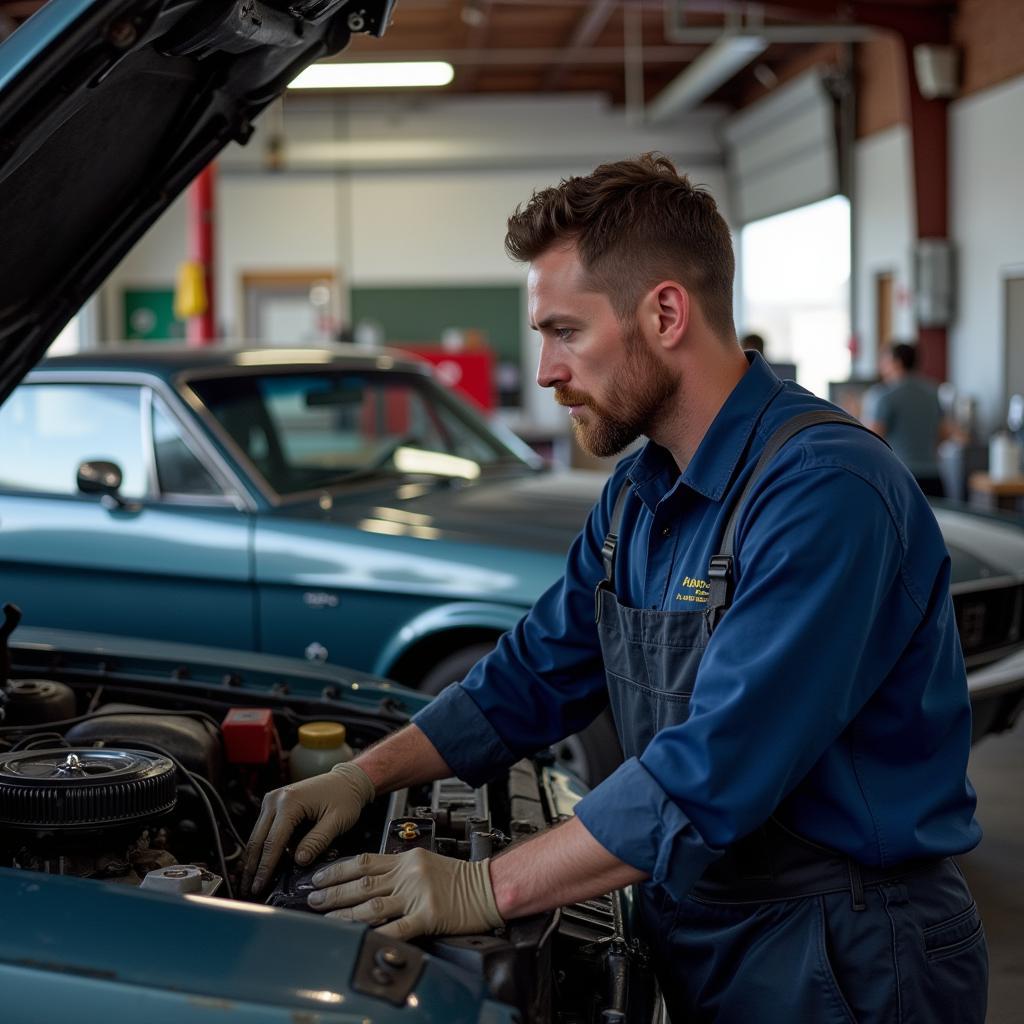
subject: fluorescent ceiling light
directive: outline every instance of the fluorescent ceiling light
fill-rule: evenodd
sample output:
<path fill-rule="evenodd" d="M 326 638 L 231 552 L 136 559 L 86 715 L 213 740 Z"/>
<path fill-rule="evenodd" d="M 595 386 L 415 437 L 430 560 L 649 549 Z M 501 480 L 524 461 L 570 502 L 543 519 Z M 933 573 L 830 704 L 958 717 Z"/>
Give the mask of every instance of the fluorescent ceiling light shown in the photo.
<path fill-rule="evenodd" d="M 768 41 L 762 37 L 747 35 L 725 34 L 693 60 L 655 99 L 649 107 L 649 121 L 658 122 L 692 109 L 768 48 Z"/>
<path fill-rule="evenodd" d="M 447 85 L 453 80 L 454 72 L 452 65 L 446 62 L 435 61 L 372 63 L 315 63 L 304 70 L 288 86 L 294 89 L 433 87 Z"/>

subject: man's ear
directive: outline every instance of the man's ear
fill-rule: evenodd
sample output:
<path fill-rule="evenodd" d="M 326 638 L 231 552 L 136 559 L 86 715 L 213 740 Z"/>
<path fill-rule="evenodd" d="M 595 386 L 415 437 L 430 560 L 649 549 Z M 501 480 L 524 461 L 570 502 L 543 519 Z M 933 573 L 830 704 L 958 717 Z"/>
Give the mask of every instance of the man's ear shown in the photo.
<path fill-rule="evenodd" d="M 657 340 L 661 347 L 667 350 L 675 349 L 682 341 L 689 327 L 691 315 L 691 302 L 689 294 L 685 288 L 677 282 L 668 280 L 659 284 L 649 293 L 657 319 Z"/>

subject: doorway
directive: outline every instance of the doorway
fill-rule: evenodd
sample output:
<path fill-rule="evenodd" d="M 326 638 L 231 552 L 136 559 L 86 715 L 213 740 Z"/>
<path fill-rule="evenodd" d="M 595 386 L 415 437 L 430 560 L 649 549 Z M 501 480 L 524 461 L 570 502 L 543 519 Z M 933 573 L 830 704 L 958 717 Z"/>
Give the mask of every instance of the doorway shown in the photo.
<path fill-rule="evenodd" d="M 242 274 L 243 337 L 250 343 L 280 347 L 319 346 L 337 339 L 340 326 L 338 286 L 334 272 L 330 270 L 277 272 L 246 272 Z"/>

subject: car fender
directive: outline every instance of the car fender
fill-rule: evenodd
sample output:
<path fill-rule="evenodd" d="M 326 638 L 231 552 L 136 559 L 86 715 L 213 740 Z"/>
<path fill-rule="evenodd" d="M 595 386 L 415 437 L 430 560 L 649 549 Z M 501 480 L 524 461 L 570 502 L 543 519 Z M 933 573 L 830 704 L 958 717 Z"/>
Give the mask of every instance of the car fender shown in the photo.
<path fill-rule="evenodd" d="M 428 637 L 455 630 L 476 629 L 504 633 L 513 627 L 528 609 L 520 607 L 483 602 L 451 602 L 428 609 L 406 623 L 397 631 L 383 648 L 371 671 L 376 675 L 386 676 L 407 652 Z"/>

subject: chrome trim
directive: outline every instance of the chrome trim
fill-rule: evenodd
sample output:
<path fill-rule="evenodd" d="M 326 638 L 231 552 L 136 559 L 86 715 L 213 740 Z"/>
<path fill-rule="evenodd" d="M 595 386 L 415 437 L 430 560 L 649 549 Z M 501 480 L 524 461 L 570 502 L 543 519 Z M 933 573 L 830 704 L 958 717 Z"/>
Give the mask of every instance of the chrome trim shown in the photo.
<path fill-rule="evenodd" d="M 1009 575 L 981 578 L 950 584 L 950 596 L 961 596 L 980 591 L 986 591 L 998 589 L 1016 587 L 1024 585 L 1024 574 L 1020 575 Z"/>
<path fill-rule="evenodd" d="M 979 669 L 991 665 L 1019 652 L 1024 652 L 1024 642 L 1019 640 L 969 656 L 964 656 L 965 666 L 968 670 Z"/>
<path fill-rule="evenodd" d="M 181 398 L 163 377 L 143 371 L 97 370 L 68 369 L 44 369 L 31 371 L 18 386 L 41 383 L 82 384 L 134 384 L 149 388 L 162 399 L 167 410 L 174 415 L 186 436 L 194 445 L 193 451 L 224 488 L 232 506 L 243 512 L 257 512 L 259 507 L 245 482 L 209 440 L 178 411 Z"/>
<path fill-rule="evenodd" d="M 977 668 L 967 673 L 968 689 L 972 700 L 977 697 L 994 697 L 1024 689 L 1024 645 L 1017 648 L 996 661 L 982 668 Z"/>
<path fill-rule="evenodd" d="M 235 462 L 246 469 L 249 480 L 268 504 L 278 508 L 282 503 L 282 497 L 270 487 L 254 464 L 191 388 L 186 378 L 186 374 L 182 373 L 175 377 L 174 382 L 179 397 L 204 426 L 230 453 Z M 212 375 L 231 377 L 233 373 Z"/>
<path fill-rule="evenodd" d="M 140 406 L 142 419 L 141 428 L 143 451 L 143 456 L 146 468 L 147 486 L 147 495 L 154 500 L 160 495 L 159 479 L 156 463 L 152 417 L 153 411 L 153 389 L 144 385 L 140 390 Z"/>
<path fill-rule="evenodd" d="M 159 483 L 159 477 L 157 472 L 157 492 L 161 501 L 176 504 L 213 504 L 220 505 L 226 503 L 237 506 L 231 488 L 217 471 L 216 466 L 205 460 L 196 447 L 182 418 L 160 395 L 154 395 L 157 404 L 151 409 L 151 414 L 158 409 L 171 421 L 185 447 L 208 473 L 216 486 L 223 492 L 218 495 L 192 495 L 163 490 Z M 156 469 L 155 441 L 154 439 L 153 462 Z"/>

